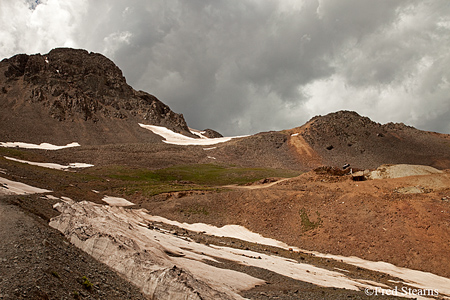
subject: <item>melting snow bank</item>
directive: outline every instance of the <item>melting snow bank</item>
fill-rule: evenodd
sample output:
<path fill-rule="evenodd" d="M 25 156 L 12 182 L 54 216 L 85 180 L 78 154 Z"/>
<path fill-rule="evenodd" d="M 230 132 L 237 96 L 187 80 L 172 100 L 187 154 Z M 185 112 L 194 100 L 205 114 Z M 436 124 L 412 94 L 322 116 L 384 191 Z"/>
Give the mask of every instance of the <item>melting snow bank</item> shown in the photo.
<path fill-rule="evenodd" d="M 163 223 L 175 226 L 192 231 L 198 232 L 202 232 L 206 234 L 221 237 L 226 237 L 239 239 L 245 241 L 286 249 L 293 248 L 282 242 L 278 241 L 274 239 L 264 237 L 257 233 L 251 231 L 246 228 L 239 225 L 226 225 L 222 227 L 218 227 L 202 223 L 196 223 L 190 224 L 186 223 L 182 223 L 175 221 L 169 220 L 163 217 L 157 216 L 148 215 L 147 219 L 151 221 Z M 296 250 L 300 250 L 297 247 Z"/>
<path fill-rule="evenodd" d="M 329 259 L 340 260 L 346 263 L 367 269 L 385 273 L 404 280 L 402 283 L 416 287 L 419 290 L 425 291 L 430 289 L 438 292 L 440 296 L 450 296 L 450 279 L 426 272 L 399 267 L 385 262 L 379 261 L 377 262 L 369 261 L 356 257 L 347 257 L 336 255 L 324 254 L 316 252 L 308 252 L 318 257 L 329 258 Z"/>
<path fill-rule="evenodd" d="M 15 147 L 31 149 L 53 150 L 58 150 L 66 148 L 76 147 L 80 146 L 80 144 L 76 142 L 71 143 L 64 146 L 58 146 L 47 143 L 42 143 L 38 145 L 37 144 L 33 144 L 20 142 L 0 142 L 0 146 L 3 147 Z"/>
<path fill-rule="evenodd" d="M 160 222 L 194 231 L 206 232 L 211 235 L 231 237 L 253 242 L 285 248 L 287 245 L 275 240 L 265 238 L 240 226 L 230 225 L 219 228 L 204 224 L 192 224 L 180 223 L 149 215 L 146 210 L 100 205 L 85 201 L 76 203 L 58 203 L 54 207 L 62 213 L 51 220 L 50 225 L 63 233 L 77 246 L 124 275 L 151 297 L 158 299 L 242 299 L 238 292 L 264 283 L 262 280 L 240 272 L 212 266 L 204 262 L 211 261 L 220 265 L 220 258 L 249 267 L 255 267 L 275 272 L 284 276 L 321 286 L 358 290 L 368 289 L 372 291 L 390 288 L 384 284 L 350 277 L 346 271 L 333 271 L 285 258 L 252 251 L 212 245 L 206 245 L 194 242 L 189 237 L 173 234 L 167 230 L 159 230 L 153 226 L 153 222 Z M 313 253 L 317 256 L 321 255 L 392 275 L 402 279 L 409 286 L 437 290 L 440 296 L 449 295 L 450 279 L 441 277 L 428 273 L 400 268 L 381 262 L 375 263 L 356 258 L 333 257 L 318 253 Z M 417 295 L 398 294 L 416 299 Z"/>
<path fill-rule="evenodd" d="M 177 133 L 176 133 L 169 129 L 165 127 L 158 126 L 152 125 L 147 125 L 139 123 L 140 126 L 151 131 L 156 134 L 161 136 L 165 139 L 164 142 L 169 144 L 184 145 L 212 145 L 229 141 L 234 138 L 245 137 L 243 136 L 230 137 L 214 138 L 208 138 L 202 135 L 196 134 L 201 138 L 193 138 Z"/>
<path fill-rule="evenodd" d="M 66 170 L 66 171 L 72 168 L 83 168 L 92 167 L 95 165 L 83 163 L 71 163 L 67 165 L 66 166 L 54 163 L 46 163 L 32 162 L 18 159 L 4 156 L 6 159 L 22 163 L 48 168 L 60 170 Z"/>
<path fill-rule="evenodd" d="M 295 247 L 291 247 L 284 243 L 273 239 L 264 237 L 257 233 L 250 231 L 244 227 L 237 225 L 226 225 L 220 228 L 211 225 L 200 223 L 191 224 L 174 221 L 158 216 L 150 216 L 149 214 L 148 219 L 154 221 L 172 225 L 192 231 L 199 232 L 220 237 L 227 237 L 234 238 L 250 242 L 287 249 L 291 249 L 302 252 L 312 254 L 317 257 L 321 257 L 339 261 L 367 269 L 387 274 L 401 279 L 405 281 L 404 283 L 414 286 L 422 290 L 432 289 L 439 291 L 439 295 L 446 295 L 450 296 L 450 279 L 426 272 L 409 269 L 395 266 L 389 263 L 379 261 L 379 262 L 368 261 L 357 257 L 346 257 L 337 255 L 325 254 L 313 251 L 303 250 Z"/>
<path fill-rule="evenodd" d="M 135 204 L 123 198 L 118 197 L 104 196 L 101 200 L 107 203 L 111 206 L 131 206 L 135 205 Z"/>
<path fill-rule="evenodd" d="M 54 206 L 61 214 L 50 221 L 50 226 L 59 230 L 69 238 L 71 242 L 100 261 L 105 263 L 120 273 L 124 275 L 152 299 L 243 299 L 236 292 L 251 288 L 263 281 L 243 273 L 210 266 L 201 261 L 205 259 L 215 261 L 211 254 L 217 254 L 221 256 L 218 251 L 211 247 L 203 245 L 162 232 L 150 229 L 146 225 L 146 213 L 142 210 L 134 210 L 95 204 L 90 202 L 83 201 L 71 205 L 67 203 L 59 203 Z"/>
<path fill-rule="evenodd" d="M 434 168 L 430 166 L 420 165 L 397 164 L 395 165 L 382 165 L 375 170 L 369 173 L 368 177 L 371 179 L 378 179 L 395 178 L 411 176 L 423 175 L 436 174 L 440 174 L 444 172 Z"/>
<path fill-rule="evenodd" d="M 35 187 L 22 183 L 14 181 L 13 181 L 0 177 L 0 196 L 1 194 L 12 195 L 23 195 L 39 193 L 46 193 L 53 192 L 50 190 L 42 189 Z"/>

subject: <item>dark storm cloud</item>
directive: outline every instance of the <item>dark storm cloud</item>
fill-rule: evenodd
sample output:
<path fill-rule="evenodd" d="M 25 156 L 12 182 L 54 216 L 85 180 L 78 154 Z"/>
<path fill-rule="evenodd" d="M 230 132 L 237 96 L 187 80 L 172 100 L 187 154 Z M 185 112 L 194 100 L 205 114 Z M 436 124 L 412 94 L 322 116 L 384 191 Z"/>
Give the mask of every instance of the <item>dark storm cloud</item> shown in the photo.
<path fill-rule="evenodd" d="M 448 52 L 450 33 L 450 10 L 446 1 L 355 0 L 287 1 L 161 1 L 74 1 L 44 0 L 31 11 L 25 2 L 6 0 L 0 4 L 1 14 L 7 9 L 15 12 L 16 20 L 2 15 L 0 34 L 5 42 L 0 49 L 0 54 L 6 57 L 18 52 L 46 52 L 57 46 L 79 47 L 105 54 L 117 63 L 132 86 L 154 94 L 174 110 L 183 113 L 190 126 L 196 128 L 214 128 L 225 134 L 243 134 L 266 130 L 277 130 L 301 125 L 314 114 L 322 114 L 341 109 L 353 109 L 380 122 L 399 121 L 427 129 L 449 132 L 449 87 Z"/>

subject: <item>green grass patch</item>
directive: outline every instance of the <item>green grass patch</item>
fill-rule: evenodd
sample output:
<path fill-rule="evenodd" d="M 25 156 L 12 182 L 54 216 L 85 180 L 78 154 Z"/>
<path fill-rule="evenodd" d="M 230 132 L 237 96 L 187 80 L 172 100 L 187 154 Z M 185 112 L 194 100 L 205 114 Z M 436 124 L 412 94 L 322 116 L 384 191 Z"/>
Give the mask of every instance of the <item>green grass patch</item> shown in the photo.
<path fill-rule="evenodd" d="M 234 184 L 243 184 L 256 181 L 268 177 L 293 177 L 302 174 L 297 171 L 272 169 L 266 168 L 246 168 L 231 166 L 208 164 L 196 164 L 194 165 L 180 165 L 162 169 L 154 170 L 121 166 L 110 166 L 102 168 L 91 169 L 89 172 L 92 176 L 100 176 L 110 181 L 111 187 L 114 191 L 126 195 L 131 195 L 135 193 L 142 193 L 143 196 L 151 196 L 163 193 L 180 191 L 197 190 L 219 190 L 219 186 Z"/>
<path fill-rule="evenodd" d="M 84 287 L 89 290 L 90 289 L 94 286 L 93 285 L 90 281 L 86 276 L 84 276 L 81 278 L 81 282 Z"/>
<path fill-rule="evenodd" d="M 187 209 L 181 210 L 180 212 L 186 216 L 195 215 L 202 215 L 206 216 L 209 215 L 209 211 L 204 207 L 200 206 L 194 206 Z"/>
<path fill-rule="evenodd" d="M 137 183 L 135 184 L 126 184 L 121 187 L 114 189 L 119 192 L 121 191 L 126 196 L 128 196 L 137 193 L 142 193 L 143 196 L 149 197 L 164 193 L 176 192 L 185 191 L 196 191 L 194 190 L 203 191 L 215 191 L 219 189 L 207 186 L 197 185 L 182 185 L 166 183 L 159 183 L 161 184 L 153 183 Z"/>
<path fill-rule="evenodd" d="M 213 186 L 235 184 L 243 184 L 256 181 L 268 177 L 291 177 L 298 176 L 302 172 L 287 170 L 282 170 L 266 168 L 247 168 L 209 164 L 200 164 L 196 165 L 182 165 L 156 170 L 129 168 L 118 166 L 103 170 L 103 174 L 111 178 L 131 182 L 137 182 L 142 181 L 159 183 L 170 182 L 186 182 L 196 184 Z"/>
<path fill-rule="evenodd" d="M 19 159 L 23 159 L 27 156 L 25 152 L 21 150 L 15 148 L 1 147 L 0 148 L 0 156 L 2 156 L 13 157 Z"/>
<path fill-rule="evenodd" d="M 299 213 L 300 213 L 302 230 L 305 231 L 313 230 L 321 225 L 322 225 L 322 220 L 320 217 L 320 216 L 319 212 L 316 212 L 317 216 L 317 221 L 314 222 L 310 220 L 306 211 L 304 208 L 302 208 Z"/>

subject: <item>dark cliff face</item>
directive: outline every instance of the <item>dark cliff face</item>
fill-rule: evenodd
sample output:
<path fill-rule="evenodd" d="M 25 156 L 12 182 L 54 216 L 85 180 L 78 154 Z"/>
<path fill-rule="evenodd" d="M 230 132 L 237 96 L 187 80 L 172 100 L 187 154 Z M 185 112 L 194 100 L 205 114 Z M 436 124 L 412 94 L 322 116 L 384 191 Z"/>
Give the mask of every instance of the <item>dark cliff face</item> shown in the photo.
<path fill-rule="evenodd" d="M 57 48 L 44 55 L 37 54 L 33 55 L 19 54 L 0 62 L 0 98 L 2 109 L 11 108 L 17 109 L 13 113 L 21 114 L 19 107 L 33 106 L 33 110 L 42 109 L 41 116 L 49 115 L 48 117 L 61 122 L 79 122 L 96 123 L 105 121 L 124 120 L 168 127 L 174 131 L 192 136 L 182 115 L 175 113 L 166 105 L 160 101 L 154 96 L 142 91 L 136 91 L 128 85 L 121 71 L 111 60 L 100 54 L 69 48 Z"/>

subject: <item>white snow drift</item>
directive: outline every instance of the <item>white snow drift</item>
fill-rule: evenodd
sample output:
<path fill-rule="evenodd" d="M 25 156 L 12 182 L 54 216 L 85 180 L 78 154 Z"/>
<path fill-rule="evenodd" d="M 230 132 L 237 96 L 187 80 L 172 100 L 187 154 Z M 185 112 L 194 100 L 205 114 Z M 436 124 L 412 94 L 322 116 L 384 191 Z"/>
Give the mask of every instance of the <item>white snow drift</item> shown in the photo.
<path fill-rule="evenodd" d="M 22 183 L 10 180 L 0 177 L 0 196 L 1 194 L 8 195 L 23 195 L 39 193 L 48 193 L 53 191 L 49 190 L 48 190 L 35 187 Z"/>
<path fill-rule="evenodd" d="M 0 142 L 0 146 L 3 147 L 9 147 L 13 148 L 14 147 L 31 149 L 52 150 L 58 150 L 66 148 L 76 147 L 80 146 L 80 144 L 76 142 L 71 143 L 64 146 L 57 146 L 52 144 L 46 143 L 42 143 L 38 145 L 36 144 L 27 143 L 19 142 Z"/>
<path fill-rule="evenodd" d="M 164 142 L 169 144 L 184 145 L 212 145 L 229 141 L 234 138 L 245 137 L 243 136 L 230 137 L 214 138 L 208 138 L 204 136 L 198 131 L 190 131 L 200 137 L 198 138 L 194 138 L 183 135 L 175 132 L 165 127 L 158 126 L 152 125 L 147 125 L 139 123 L 140 126 L 151 131 L 156 134 L 159 135 L 165 139 Z"/>
<path fill-rule="evenodd" d="M 130 206 L 135 205 L 135 204 L 123 198 L 117 197 L 108 196 L 104 196 L 101 200 L 107 203 L 111 206 Z"/>
<path fill-rule="evenodd" d="M 54 163 L 48 163 L 32 162 L 4 156 L 4 158 L 9 160 L 28 164 L 47 168 L 61 170 L 67 170 L 75 168 L 83 168 L 92 167 L 95 165 L 83 163 L 71 163 L 67 165 L 62 165 Z"/>

